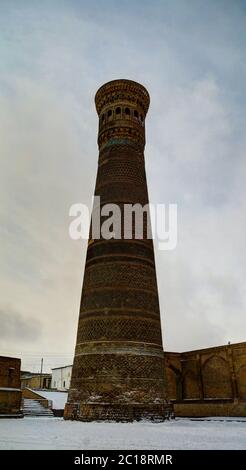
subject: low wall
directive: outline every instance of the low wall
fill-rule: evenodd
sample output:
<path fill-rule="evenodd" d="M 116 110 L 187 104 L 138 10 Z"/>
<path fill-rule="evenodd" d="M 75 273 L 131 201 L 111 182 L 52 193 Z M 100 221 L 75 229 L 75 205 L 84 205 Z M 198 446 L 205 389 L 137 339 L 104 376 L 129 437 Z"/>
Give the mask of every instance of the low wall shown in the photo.
<path fill-rule="evenodd" d="M 230 400 L 226 401 L 222 400 L 212 400 L 208 402 L 204 401 L 196 401 L 190 400 L 186 402 L 184 401 L 174 403 L 174 412 L 177 417 L 210 417 L 214 416 L 235 417 L 246 417 L 246 401 L 234 401 Z"/>
<path fill-rule="evenodd" d="M 49 400 L 43 397 L 36 392 L 31 389 L 27 388 L 26 388 L 22 390 L 22 397 L 25 399 L 33 399 L 40 402 L 45 408 L 49 408 Z"/>
<path fill-rule="evenodd" d="M 64 415 L 64 410 L 62 409 L 52 409 L 52 411 L 55 417 L 63 417 Z"/>

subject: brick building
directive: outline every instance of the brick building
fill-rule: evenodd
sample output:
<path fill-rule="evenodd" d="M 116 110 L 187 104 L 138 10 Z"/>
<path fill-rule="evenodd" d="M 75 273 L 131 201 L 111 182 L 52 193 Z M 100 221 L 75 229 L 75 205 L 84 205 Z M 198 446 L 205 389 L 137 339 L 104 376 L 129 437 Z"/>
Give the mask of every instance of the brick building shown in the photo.
<path fill-rule="evenodd" d="M 0 356 L 0 417 L 5 417 L 9 416 L 16 417 L 22 417 L 21 406 L 21 397 L 22 399 L 20 384 L 20 370 L 21 360 L 17 358 L 8 357 Z"/>
<path fill-rule="evenodd" d="M 180 353 L 165 352 L 166 371 L 168 380 L 169 398 L 173 401 L 176 415 L 181 416 L 246 416 L 246 342 L 239 343 Z"/>
<path fill-rule="evenodd" d="M 51 374 L 43 373 L 42 374 L 38 373 L 22 372 L 21 375 L 21 387 L 22 389 L 26 388 L 37 389 L 50 389 L 51 387 Z"/>

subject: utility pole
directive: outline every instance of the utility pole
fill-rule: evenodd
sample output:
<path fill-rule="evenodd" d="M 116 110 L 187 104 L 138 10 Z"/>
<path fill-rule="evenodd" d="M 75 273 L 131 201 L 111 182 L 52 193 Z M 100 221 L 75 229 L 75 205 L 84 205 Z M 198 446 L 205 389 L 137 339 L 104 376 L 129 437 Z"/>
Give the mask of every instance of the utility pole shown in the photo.
<path fill-rule="evenodd" d="M 41 365 L 40 380 L 40 390 L 42 387 L 42 379 L 43 365 L 43 357 L 41 360 Z"/>

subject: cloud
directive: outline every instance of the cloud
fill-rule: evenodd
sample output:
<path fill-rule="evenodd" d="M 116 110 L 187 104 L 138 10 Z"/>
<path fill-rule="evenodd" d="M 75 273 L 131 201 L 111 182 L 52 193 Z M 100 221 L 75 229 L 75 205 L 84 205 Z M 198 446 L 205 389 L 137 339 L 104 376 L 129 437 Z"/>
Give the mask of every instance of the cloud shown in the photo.
<path fill-rule="evenodd" d="M 165 345 L 167 349 L 187 350 L 220 344 L 245 340 L 243 325 L 246 300 L 244 281 L 246 276 L 245 261 L 244 237 L 246 226 L 246 191 L 244 183 L 246 177 L 245 156 L 246 144 L 244 134 L 238 133 L 241 123 L 234 108 L 215 78 L 210 77 L 201 79 L 181 88 L 173 85 L 172 90 L 162 90 L 163 98 L 156 103 L 150 130 L 150 137 L 146 155 L 150 194 L 153 202 L 178 203 L 178 247 L 173 253 L 158 252 L 158 243 L 156 249 L 160 298 Z M 161 105 L 165 101 L 165 108 Z"/>
<path fill-rule="evenodd" d="M 1 326 L 0 333 L 0 340 L 7 340 L 11 342 L 18 340 L 18 342 L 29 343 L 35 341 L 39 339 L 41 335 L 42 327 L 41 322 L 36 318 L 25 317 L 23 314 L 10 308 L 6 306 L 0 308 L 0 322 Z"/>
<path fill-rule="evenodd" d="M 0 266 L 1 300 L 4 305 L 11 305 L 8 315 L 10 332 L 5 342 L 1 333 L 1 345 L 10 350 L 23 349 L 23 337 L 16 336 L 15 323 L 25 330 L 32 354 L 65 355 L 64 361 L 72 356 L 75 340 L 86 246 L 68 238 L 69 208 L 75 202 L 91 203 L 97 168 L 97 117 L 94 105 L 94 95 L 98 87 L 105 81 L 120 77 L 136 79 L 148 87 L 152 98 L 147 120 L 146 168 L 151 202 L 178 203 L 178 246 L 174 252 L 156 252 L 156 259 L 165 347 L 172 350 L 182 350 L 209 346 L 225 342 L 244 340 L 245 282 L 245 183 L 246 175 L 245 152 L 245 59 L 245 7 L 227 2 L 222 8 L 218 3 L 190 1 L 125 1 L 121 13 L 114 1 L 106 0 L 103 10 L 96 0 L 85 2 L 29 2 L 0 2 L 1 61 L 0 66 L 0 167 Z M 32 341 L 30 324 L 34 334 L 40 326 L 41 334 Z M 54 356 L 50 356 L 49 365 L 54 365 Z"/>

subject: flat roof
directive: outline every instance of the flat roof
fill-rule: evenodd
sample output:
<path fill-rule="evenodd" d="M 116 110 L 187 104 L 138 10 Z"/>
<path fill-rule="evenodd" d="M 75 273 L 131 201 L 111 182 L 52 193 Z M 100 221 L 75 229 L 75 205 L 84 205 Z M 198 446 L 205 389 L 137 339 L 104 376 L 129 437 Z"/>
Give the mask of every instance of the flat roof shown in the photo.
<path fill-rule="evenodd" d="M 72 364 L 64 366 L 53 368 L 51 368 L 51 370 L 55 370 L 64 368 L 71 367 L 74 365 Z"/>
<path fill-rule="evenodd" d="M 21 361 L 20 357 L 5 356 L 1 355 L 0 354 L 0 359 L 8 359 Z"/>
<path fill-rule="evenodd" d="M 43 376 L 48 377 L 46 376 L 51 377 L 51 373 L 24 373 L 25 374 L 21 375 L 21 379 L 25 379 L 35 377 L 45 377 Z"/>

